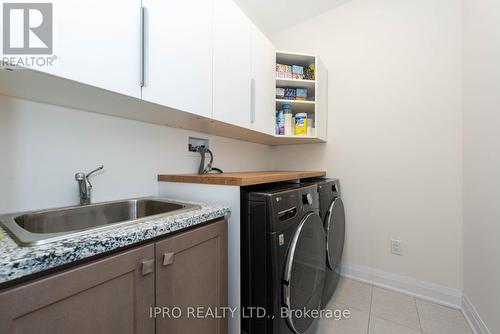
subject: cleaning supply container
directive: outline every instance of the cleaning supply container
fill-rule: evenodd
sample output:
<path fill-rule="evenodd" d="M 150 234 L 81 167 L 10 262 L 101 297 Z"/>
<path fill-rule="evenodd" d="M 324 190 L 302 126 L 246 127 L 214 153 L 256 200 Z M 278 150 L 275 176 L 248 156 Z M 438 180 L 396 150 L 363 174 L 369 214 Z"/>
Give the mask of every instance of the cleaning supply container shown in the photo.
<path fill-rule="evenodd" d="M 284 127 L 284 134 L 287 136 L 289 136 L 293 134 L 293 126 L 292 119 L 293 115 L 292 113 L 290 104 L 284 104 L 282 107 L 282 109 L 284 113 L 284 120 L 285 118 Z"/>
<path fill-rule="evenodd" d="M 277 120 L 278 128 L 278 135 L 285 135 L 285 117 L 283 109 L 278 112 Z"/>
<path fill-rule="evenodd" d="M 312 131 L 312 127 L 313 129 L 314 122 L 312 118 L 308 118 L 307 121 L 307 136 L 313 136 Z"/>
<path fill-rule="evenodd" d="M 307 113 L 297 113 L 295 116 L 295 135 L 301 135 L 306 136 L 307 134 Z"/>

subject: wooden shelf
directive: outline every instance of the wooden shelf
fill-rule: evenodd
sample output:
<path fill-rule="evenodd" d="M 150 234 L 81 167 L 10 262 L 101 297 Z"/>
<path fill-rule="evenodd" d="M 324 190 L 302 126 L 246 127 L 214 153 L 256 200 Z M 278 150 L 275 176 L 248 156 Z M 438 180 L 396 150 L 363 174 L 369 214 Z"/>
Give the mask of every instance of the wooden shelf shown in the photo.
<path fill-rule="evenodd" d="M 326 171 L 265 171 L 263 172 L 241 172 L 217 174 L 208 174 L 200 175 L 196 174 L 162 175 L 163 174 L 158 175 L 158 182 L 175 182 L 186 183 L 209 184 L 243 186 L 280 182 L 307 178 L 316 177 L 322 177 L 326 175 Z"/>

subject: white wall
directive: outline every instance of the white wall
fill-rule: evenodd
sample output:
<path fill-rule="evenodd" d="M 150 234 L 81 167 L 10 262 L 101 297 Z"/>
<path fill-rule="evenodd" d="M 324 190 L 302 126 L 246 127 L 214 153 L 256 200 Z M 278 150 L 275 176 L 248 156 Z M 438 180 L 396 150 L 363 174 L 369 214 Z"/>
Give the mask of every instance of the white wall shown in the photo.
<path fill-rule="evenodd" d="M 196 173 L 200 159 L 198 154 L 187 152 L 188 135 L 210 138 L 210 144 L 215 154 L 215 166 L 227 171 L 256 170 L 269 169 L 270 148 L 266 146 L 134 121 L 0 96 L 0 213 L 76 204 L 78 200 L 77 184 L 73 177 L 76 172 L 88 172 L 100 164 L 105 164 L 105 172 L 93 178 L 93 201 L 100 201 L 158 194 L 158 183 L 156 178 L 159 173 Z"/>
<path fill-rule="evenodd" d="M 329 70 L 329 100 L 328 143 L 321 145 L 302 145 L 274 149 L 275 167 L 285 166 L 290 169 L 327 169 L 329 176 L 340 177 L 346 207 L 347 223 L 347 239 L 344 259 L 348 262 L 457 289 L 462 288 L 462 177 L 461 50 L 461 0 L 354 0 L 331 11 L 276 35 L 273 39 L 279 49 L 318 53 Z M 403 239 L 403 257 L 390 255 L 390 238 Z"/>
<path fill-rule="evenodd" d="M 500 184 L 499 180 L 500 166 L 500 2 L 493 0 L 464 0 L 465 27 L 464 34 L 465 39 L 464 78 L 465 85 L 464 94 L 464 292 L 475 307 L 492 333 L 500 333 L 500 290 L 498 286 L 498 280 L 500 276 Z"/>

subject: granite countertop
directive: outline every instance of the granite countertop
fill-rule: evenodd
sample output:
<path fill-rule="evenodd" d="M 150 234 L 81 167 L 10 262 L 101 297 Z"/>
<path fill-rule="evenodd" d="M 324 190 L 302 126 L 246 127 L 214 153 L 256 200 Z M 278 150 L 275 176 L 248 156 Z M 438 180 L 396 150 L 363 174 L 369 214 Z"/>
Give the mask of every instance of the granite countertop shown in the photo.
<path fill-rule="evenodd" d="M 199 203 L 193 203 L 201 205 L 200 209 L 165 217 L 148 220 L 135 224 L 98 231 L 51 243 L 32 247 L 21 247 L 0 227 L 0 232 L 5 236 L 0 242 L 0 285 L 10 281 L 80 260 L 131 245 L 180 230 L 215 219 L 223 217 L 230 213 L 230 209 L 225 206 L 208 205 Z"/>

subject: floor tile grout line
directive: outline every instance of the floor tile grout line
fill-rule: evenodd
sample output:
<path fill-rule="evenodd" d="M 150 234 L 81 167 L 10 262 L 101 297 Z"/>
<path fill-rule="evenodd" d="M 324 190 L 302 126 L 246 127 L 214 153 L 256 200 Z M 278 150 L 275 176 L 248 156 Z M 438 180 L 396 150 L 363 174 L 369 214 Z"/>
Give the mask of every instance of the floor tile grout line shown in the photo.
<path fill-rule="evenodd" d="M 418 308 L 416 304 L 416 299 L 415 297 L 411 297 L 414 303 L 415 303 L 415 307 L 417 311 L 417 315 L 419 322 L 419 329 L 416 329 L 406 324 L 404 324 L 397 322 L 392 319 L 385 318 L 385 317 L 374 313 L 373 317 L 376 317 L 383 320 L 395 325 L 409 329 L 415 331 L 419 331 L 417 332 L 423 333 L 421 325 L 420 317 L 418 312 Z M 393 291 L 382 288 L 374 286 L 373 285 L 372 296 L 372 302 L 370 306 L 370 319 L 371 317 L 373 301 L 373 289 L 374 291 L 376 287 L 377 288 L 388 291 Z"/>
<path fill-rule="evenodd" d="M 423 333 L 422 323 L 422 319 L 421 318 L 420 313 L 417 302 L 417 300 L 414 296 L 413 300 L 414 299 L 415 306 L 417 311 L 417 315 L 419 320 L 419 325 L 421 333 Z"/>
<path fill-rule="evenodd" d="M 369 314 L 370 310 L 365 310 L 358 307 L 355 307 L 351 305 L 344 303 L 336 302 L 335 304 L 339 305 L 340 306 L 345 306 L 346 308 L 353 309 L 356 311 L 363 312 L 361 313 Z"/>
<path fill-rule="evenodd" d="M 416 331 L 422 333 L 423 333 L 421 330 L 410 327 L 407 325 L 396 322 L 393 320 L 391 320 L 379 315 L 375 315 L 372 317 L 377 318 L 383 320 L 397 326 L 412 330 L 412 331 Z M 421 326 L 418 327 L 421 329 Z"/>
<path fill-rule="evenodd" d="M 378 315 L 375 315 L 372 317 L 377 318 L 383 320 L 397 326 L 412 330 L 413 331 L 421 333 L 423 333 L 421 330 L 413 328 L 414 327 L 409 327 L 408 325 L 404 325 L 398 322 L 394 322 L 394 320 L 390 320 L 386 318 L 382 317 Z M 421 328 L 420 325 L 419 328 Z"/>
<path fill-rule="evenodd" d="M 367 334 L 369 334 L 370 330 L 371 318 L 372 314 L 373 297 L 374 286 L 372 285 L 370 285 L 371 289 L 370 304 L 370 306 L 368 316 L 368 321 Z"/>
<path fill-rule="evenodd" d="M 348 307 L 366 314 L 369 314 L 371 306 L 370 304 L 370 308 L 367 310 L 363 308 L 358 306 L 354 306 L 347 302 L 344 302 L 334 301 L 335 304 L 339 304 Z M 373 291 L 373 285 L 366 283 L 353 280 L 346 278 L 341 278 L 344 280 L 349 280 L 354 281 L 371 288 L 371 293 L 370 291 L 371 295 Z M 335 298 L 332 298 L 332 300 L 335 300 Z M 370 299 L 370 303 L 371 305 L 371 301 Z"/>

